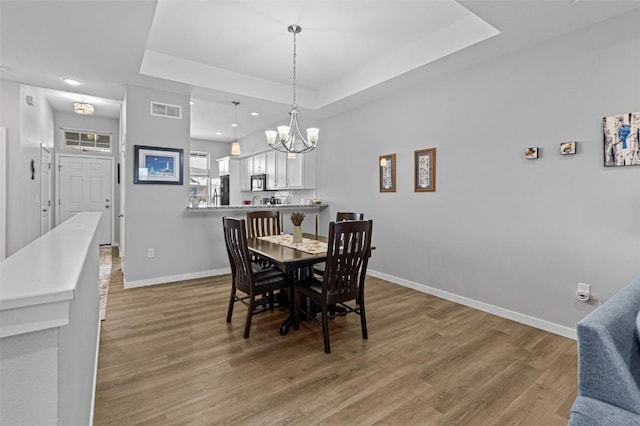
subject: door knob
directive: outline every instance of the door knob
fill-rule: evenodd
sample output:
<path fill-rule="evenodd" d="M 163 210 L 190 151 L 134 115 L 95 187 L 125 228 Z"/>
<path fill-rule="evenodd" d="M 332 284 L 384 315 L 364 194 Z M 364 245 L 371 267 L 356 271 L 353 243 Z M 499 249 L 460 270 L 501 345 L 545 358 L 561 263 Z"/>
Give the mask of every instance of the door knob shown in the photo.
<path fill-rule="evenodd" d="M 42 209 L 42 212 L 46 212 L 49 210 L 45 209 Z"/>
<path fill-rule="evenodd" d="M 109 205 L 105 205 L 105 208 L 109 209 L 111 207 Z"/>
<path fill-rule="evenodd" d="M 108 197 L 106 200 L 105 198 L 105 202 L 109 202 L 109 201 Z"/>

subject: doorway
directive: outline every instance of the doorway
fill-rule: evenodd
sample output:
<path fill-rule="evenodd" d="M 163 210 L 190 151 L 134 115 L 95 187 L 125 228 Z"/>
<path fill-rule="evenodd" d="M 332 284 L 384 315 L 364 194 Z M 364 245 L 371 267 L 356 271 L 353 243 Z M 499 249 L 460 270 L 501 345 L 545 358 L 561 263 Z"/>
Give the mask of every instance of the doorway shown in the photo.
<path fill-rule="evenodd" d="M 57 160 L 58 168 L 57 191 L 56 191 L 58 203 L 56 211 L 56 226 L 79 211 L 98 211 L 103 212 L 97 231 L 97 240 L 100 245 L 112 244 L 112 233 L 113 215 L 111 207 L 113 198 L 113 182 L 112 178 L 113 162 L 111 158 L 65 155 L 58 155 Z"/>

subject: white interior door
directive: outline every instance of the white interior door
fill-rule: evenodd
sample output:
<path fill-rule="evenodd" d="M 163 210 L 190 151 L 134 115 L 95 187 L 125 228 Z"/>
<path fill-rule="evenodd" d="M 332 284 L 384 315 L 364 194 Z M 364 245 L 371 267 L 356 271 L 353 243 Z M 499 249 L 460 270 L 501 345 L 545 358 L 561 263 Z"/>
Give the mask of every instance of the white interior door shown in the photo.
<path fill-rule="evenodd" d="M 120 206 L 119 216 L 118 214 L 120 232 L 119 233 L 119 254 L 121 258 L 121 268 L 124 273 L 125 240 L 125 213 L 126 195 L 125 191 L 126 173 L 126 147 L 125 143 L 126 139 L 126 134 L 121 145 L 119 170 Z"/>
<path fill-rule="evenodd" d="M 111 202 L 113 190 L 112 185 L 112 159 L 102 158 L 67 156 L 58 156 L 58 206 L 57 223 L 61 223 L 76 213 L 82 211 L 99 211 L 103 213 L 98 230 L 98 244 L 111 244 L 111 225 L 113 221 L 111 210 Z"/>
<path fill-rule="evenodd" d="M 41 151 L 41 198 L 40 196 L 41 204 L 41 235 L 43 235 L 51 229 L 51 151 L 43 145 Z"/>

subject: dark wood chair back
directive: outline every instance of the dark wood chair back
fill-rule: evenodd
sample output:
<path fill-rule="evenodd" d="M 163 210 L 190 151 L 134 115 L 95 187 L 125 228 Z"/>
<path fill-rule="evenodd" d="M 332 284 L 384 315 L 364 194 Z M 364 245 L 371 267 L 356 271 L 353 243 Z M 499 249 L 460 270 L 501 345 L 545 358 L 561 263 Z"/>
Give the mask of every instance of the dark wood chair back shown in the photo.
<path fill-rule="evenodd" d="M 360 298 L 371 250 L 371 240 L 373 220 L 366 221 L 346 221 L 330 223 L 327 257 L 323 278 L 322 292 L 327 304 L 331 304 Z"/>
<path fill-rule="evenodd" d="M 245 221 L 244 219 L 240 219 L 228 217 L 223 217 L 223 229 L 226 247 L 232 275 L 233 285 L 235 288 L 247 294 L 254 294 L 254 286 L 252 284 L 255 280 L 251 259 L 247 244 L 247 235 Z"/>
<path fill-rule="evenodd" d="M 346 221 L 359 220 L 364 220 L 364 213 L 348 212 L 337 212 L 336 217 L 336 222 Z M 325 265 L 324 263 L 315 264 L 313 269 L 314 273 L 320 275 L 324 275 Z"/>
<path fill-rule="evenodd" d="M 253 238 L 272 235 L 279 235 L 281 231 L 280 224 L 280 212 L 272 210 L 259 210 L 247 212 L 248 232 L 248 237 Z"/>
<path fill-rule="evenodd" d="M 352 212 L 337 212 L 336 217 L 336 222 L 344 221 L 349 220 L 364 220 L 364 214 L 360 213 Z"/>

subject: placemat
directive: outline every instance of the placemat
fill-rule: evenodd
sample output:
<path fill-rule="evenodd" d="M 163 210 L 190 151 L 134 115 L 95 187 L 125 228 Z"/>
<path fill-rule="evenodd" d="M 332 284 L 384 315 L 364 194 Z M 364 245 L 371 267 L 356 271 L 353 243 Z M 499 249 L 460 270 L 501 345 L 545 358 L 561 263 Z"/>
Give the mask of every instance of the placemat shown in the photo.
<path fill-rule="evenodd" d="M 326 242 L 304 238 L 302 239 L 302 243 L 293 243 L 293 236 L 290 234 L 283 234 L 279 235 L 275 235 L 260 237 L 258 238 L 287 247 L 313 254 L 321 254 L 326 253 L 328 247 Z"/>

